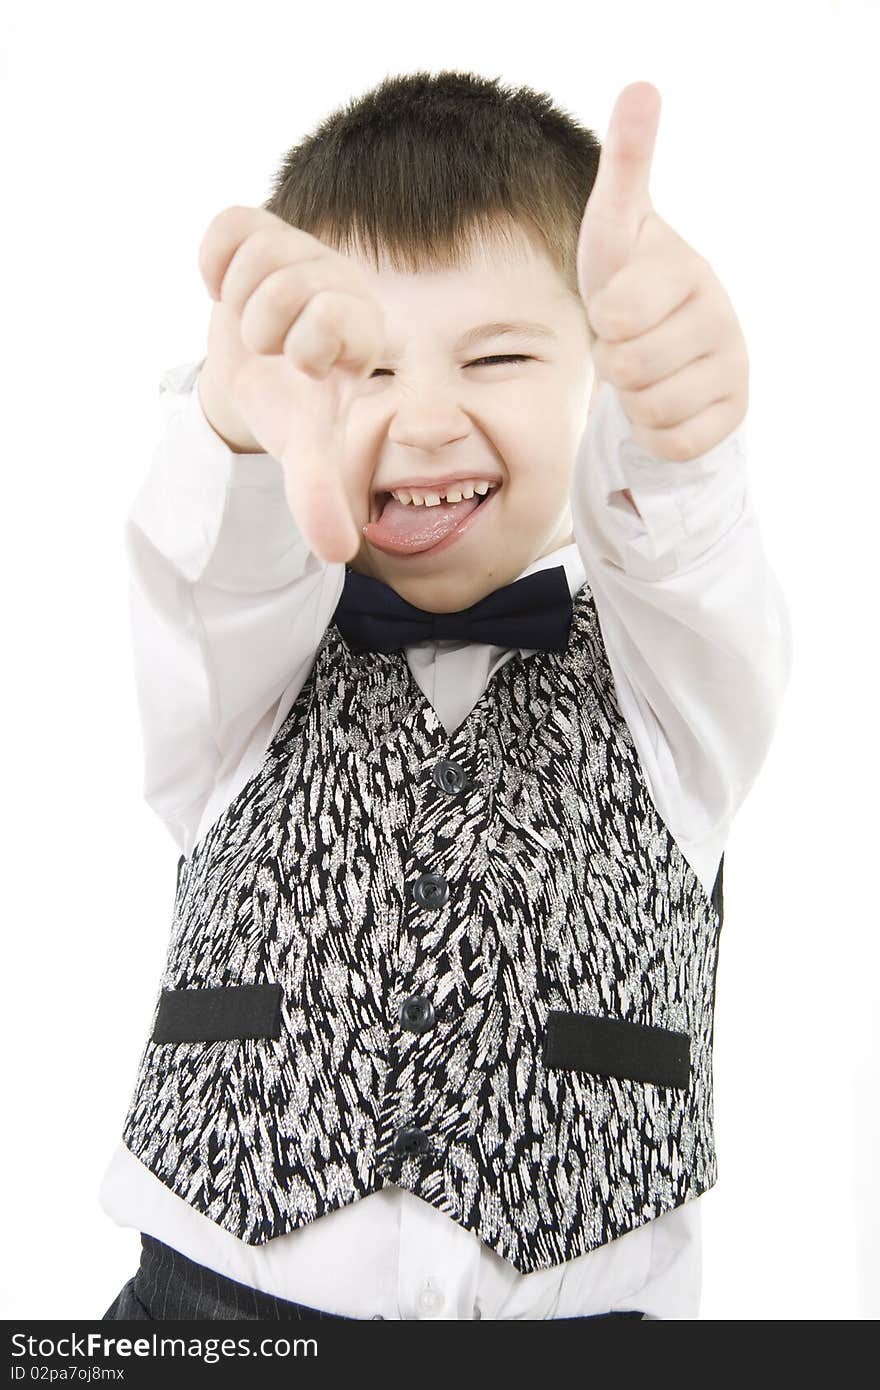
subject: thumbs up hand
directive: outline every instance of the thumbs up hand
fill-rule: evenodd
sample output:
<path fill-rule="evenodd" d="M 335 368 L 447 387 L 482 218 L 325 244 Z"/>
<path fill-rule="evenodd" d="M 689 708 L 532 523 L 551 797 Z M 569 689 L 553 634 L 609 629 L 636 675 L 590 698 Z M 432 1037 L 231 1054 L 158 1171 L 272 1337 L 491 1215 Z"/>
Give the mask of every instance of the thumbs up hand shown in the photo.
<path fill-rule="evenodd" d="M 660 92 L 646 81 L 628 85 L 617 98 L 581 225 L 577 250 L 578 286 L 586 308 L 593 363 L 597 379 L 613 384 L 632 427 L 633 442 L 654 456 L 679 462 L 698 457 L 725 439 L 743 421 L 748 409 L 749 361 L 744 337 L 732 304 L 710 265 L 653 210 L 648 186 L 661 106 Z"/>

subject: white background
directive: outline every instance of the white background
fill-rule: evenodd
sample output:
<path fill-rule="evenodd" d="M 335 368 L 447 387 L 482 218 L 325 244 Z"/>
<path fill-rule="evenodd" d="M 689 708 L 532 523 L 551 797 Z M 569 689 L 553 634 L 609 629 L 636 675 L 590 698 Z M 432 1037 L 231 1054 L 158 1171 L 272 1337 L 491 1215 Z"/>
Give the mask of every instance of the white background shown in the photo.
<path fill-rule="evenodd" d="M 719 1183 L 704 1199 L 704 1319 L 854 1319 L 880 1316 L 877 753 L 878 351 L 877 85 L 879 7 L 858 0 L 733 3 L 399 3 L 300 6 L 277 3 L 6 3 L 2 22 L 3 235 L 2 376 L 4 647 L 3 1102 L 1 1316 L 98 1319 L 139 1262 L 139 1234 L 114 1226 L 98 1205 L 98 1184 L 119 1136 L 155 999 L 170 929 L 177 847 L 141 798 L 141 749 L 129 644 L 122 526 L 157 437 L 161 370 L 203 355 L 210 303 L 197 270 L 197 247 L 212 216 L 230 203 L 261 204 L 283 153 L 336 107 L 393 73 L 454 67 L 544 90 L 603 140 L 616 94 L 631 81 L 650 80 L 664 98 L 651 189 L 655 210 L 713 265 L 734 302 L 751 351 L 750 479 L 767 550 L 788 598 L 794 629 L 794 671 L 772 750 L 735 823 L 725 858 L 725 915 L 718 977 L 715 1065 Z"/>

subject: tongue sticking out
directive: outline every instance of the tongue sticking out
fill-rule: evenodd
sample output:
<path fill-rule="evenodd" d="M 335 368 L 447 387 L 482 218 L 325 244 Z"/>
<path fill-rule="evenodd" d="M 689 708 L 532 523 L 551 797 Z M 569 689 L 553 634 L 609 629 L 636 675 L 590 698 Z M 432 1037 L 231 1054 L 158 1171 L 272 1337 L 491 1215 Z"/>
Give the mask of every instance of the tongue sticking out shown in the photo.
<path fill-rule="evenodd" d="M 453 532 L 480 505 L 481 497 L 476 493 L 472 498 L 456 502 L 442 502 L 438 505 L 404 505 L 389 495 L 379 519 L 365 527 L 363 533 L 367 541 L 381 551 L 392 554 L 416 553 L 431 548 Z"/>

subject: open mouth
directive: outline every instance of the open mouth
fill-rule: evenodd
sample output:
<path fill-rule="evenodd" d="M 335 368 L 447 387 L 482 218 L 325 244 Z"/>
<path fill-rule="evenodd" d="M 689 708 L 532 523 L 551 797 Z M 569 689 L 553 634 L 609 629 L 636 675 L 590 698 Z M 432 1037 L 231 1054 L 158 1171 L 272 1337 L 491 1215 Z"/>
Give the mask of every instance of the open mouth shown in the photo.
<path fill-rule="evenodd" d="M 363 530 L 366 541 L 376 549 L 397 557 L 417 556 L 439 551 L 453 543 L 483 517 L 495 494 L 501 491 L 503 484 L 497 483 L 485 493 L 477 493 L 458 502 L 441 501 L 438 505 L 406 505 L 399 502 L 388 492 L 378 492 L 371 497 L 371 521 Z"/>
<path fill-rule="evenodd" d="M 387 502 L 391 496 L 391 492 L 381 491 L 371 494 L 370 524 L 377 522 L 381 516 Z M 490 500 L 495 493 L 500 490 L 501 483 L 488 491 L 485 495 L 475 494 L 478 499 L 476 510 Z M 413 505 L 413 511 L 422 512 L 432 510 L 426 505 L 418 506 Z"/>

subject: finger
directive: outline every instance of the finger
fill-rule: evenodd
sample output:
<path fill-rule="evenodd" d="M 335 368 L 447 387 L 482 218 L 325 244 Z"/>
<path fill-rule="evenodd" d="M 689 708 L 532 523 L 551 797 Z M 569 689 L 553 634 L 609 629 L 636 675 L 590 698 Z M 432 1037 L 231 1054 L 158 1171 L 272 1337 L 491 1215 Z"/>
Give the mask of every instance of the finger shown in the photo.
<path fill-rule="evenodd" d="M 286 495 L 291 512 L 312 552 L 326 563 L 346 563 L 356 555 L 361 542 L 350 509 L 343 482 L 346 410 L 346 386 L 340 374 L 334 372 L 327 381 L 315 382 L 303 377 L 303 401 L 297 412 L 297 427 L 280 460 L 284 473 Z"/>
<path fill-rule="evenodd" d="M 261 287 L 266 278 L 281 270 L 288 270 L 287 291 L 299 300 L 298 308 L 325 282 L 328 274 L 325 249 L 309 238 L 309 242 L 301 241 L 298 229 L 287 227 L 280 229 L 276 226 L 259 228 L 251 233 L 235 250 L 224 273 L 221 288 L 222 300 L 243 317 L 248 301 Z"/>
<path fill-rule="evenodd" d="M 371 297 L 364 297 L 333 291 L 323 291 L 313 296 L 288 333 L 283 344 L 283 352 L 295 365 L 319 378 L 324 378 L 335 365 L 357 375 L 368 376 L 378 362 L 383 347 L 384 327 L 381 306 Z"/>
<path fill-rule="evenodd" d="M 597 339 L 592 346 L 592 360 L 597 375 L 620 390 L 639 391 L 662 380 L 718 347 L 717 318 L 704 296 L 697 295 L 687 300 L 651 330 L 635 337 L 614 342 Z"/>
<path fill-rule="evenodd" d="M 310 234 L 285 222 L 265 209 L 235 206 L 220 213 L 209 226 L 200 248 L 199 265 L 209 290 L 240 313 L 249 297 L 267 274 L 287 263 L 313 261 L 329 255 L 329 248 Z M 340 272 L 345 273 L 344 258 L 337 257 L 341 263 Z"/>
<path fill-rule="evenodd" d="M 628 341 L 649 333 L 696 298 L 702 282 L 695 274 L 691 260 L 676 264 L 675 260 L 652 264 L 639 260 L 629 263 L 617 272 L 605 287 L 593 296 L 587 309 L 588 320 L 597 337 L 607 343 Z"/>
<path fill-rule="evenodd" d="M 655 430 L 671 429 L 682 425 L 717 401 L 724 399 L 730 392 L 731 370 L 725 355 L 711 351 L 644 389 L 632 390 L 617 388 L 620 401 L 627 416 L 633 425 Z"/>
<path fill-rule="evenodd" d="M 689 462 L 702 456 L 727 438 L 740 423 L 745 413 L 740 401 L 730 396 L 712 403 L 687 420 L 666 428 L 655 429 L 640 425 L 632 427 L 632 440 L 639 447 L 654 457 L 674 462 Z"/>
<path fill-rule="evenodd" d="M 240 317 L 240 330 L 242 342 L 249 351 L 264 354 L 282 354 L 285 340 L 293 325 L 315 294 L 320 292 L 326 281 L 332 280 L 321 260 L 314 259 L 304 263 L 285 263 L 275 270 L 266 273 L 244 302 Z M 231 290 L 229 298 L 241 298 L 236 287 Z"/>
<path fill-rule="evenodd" d="M 212 298 L 219 301 L 221 284 L 228 264 L 241 242 L 270 217 L 275 217 L 264 209 L 238 205 L 234 205 L 223 210 L 212 219 L 203 235 L 198 254 L 198 264 L 200 273 Z"/>

